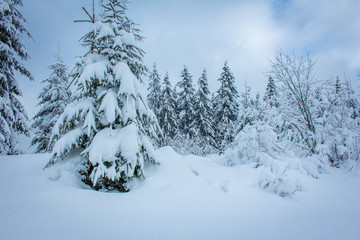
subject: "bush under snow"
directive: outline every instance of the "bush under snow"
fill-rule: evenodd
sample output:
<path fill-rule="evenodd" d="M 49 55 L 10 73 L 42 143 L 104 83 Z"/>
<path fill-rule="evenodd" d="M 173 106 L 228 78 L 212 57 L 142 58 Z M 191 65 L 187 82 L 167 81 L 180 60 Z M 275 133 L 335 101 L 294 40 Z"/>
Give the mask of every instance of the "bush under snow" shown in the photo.
<path fill-rule="evenodd" d="M 293 196 L 296 192 L 303 190 L 301 179 L 305 176 L 310 176 L 317 179 L 325 165 L 318 157 L 310 157 L 299 158 L 292 151 L 287 149 L 288 145 L 278 140 L 277 136 L 272 127 L 267 124 L 256 124 L 254 125 L 247 125 L 236 137 L 233 146 L 225 152 L 221 158 L 224 164 L 228 166 L 241 165 L 247 165 L 260 171 L 258 182 L 258 186 L 283 197 Z"/>

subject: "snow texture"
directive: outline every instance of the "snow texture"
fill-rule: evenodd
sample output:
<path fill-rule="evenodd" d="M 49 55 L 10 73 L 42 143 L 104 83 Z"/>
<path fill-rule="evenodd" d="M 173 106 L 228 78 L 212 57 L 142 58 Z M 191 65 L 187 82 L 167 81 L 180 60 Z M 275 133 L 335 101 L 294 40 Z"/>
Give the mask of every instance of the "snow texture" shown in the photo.
<path fill-rule="evenodd" d="M 358 220 L 360 213 L 360 187 L 359 168 L 355 167 L 351 172 L 331 168 L 327 174 L 321 174 L 318 179 L 302 176 L 304 190 L 296 195 L 294 199 L 282 198 L 257 188 L 259 170 L 246 165 L 227 167 L 219 164 L 217 159 L 192 156 L 179 156 L 168 146 L 155 152 L 161 165 L 147 168 L 146 181 L 139 183 L 131 192 L 124 194 L 92 191 L 73 174 L 73 166 L 69 163 L 78 161 L 78 157 L 60 167 L 56 165 L 44 171 L 40 170 L 48 159 L 48 154 L 13 156 L 0 156 L 0 226 L 1 238 L 7 240 L 30 239 L 39 240 L 120 239 L 134 240 L 203 239 L 211 240 L 256 239 L 282 240 L 325 239 L 329 240 L 350 239 L 358 239 L 360 235 Z M 139 224 L 139 219 L 146 224 Z"/>

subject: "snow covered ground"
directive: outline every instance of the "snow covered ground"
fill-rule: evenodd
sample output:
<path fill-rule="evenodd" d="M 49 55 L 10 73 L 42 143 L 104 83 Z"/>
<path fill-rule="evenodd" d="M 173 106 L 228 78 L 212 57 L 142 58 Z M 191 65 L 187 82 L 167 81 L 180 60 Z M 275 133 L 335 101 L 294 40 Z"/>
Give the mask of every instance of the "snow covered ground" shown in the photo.
<path fill-rule="evenodd" d="M 331 169 L 317 180 L 310 177 L 302 179 L 304 189 L 292 198 L 283 198 L 259 188 L 257 184 L 257 171 L 246 166 L 226 167 L 218 164 L 216 159 L 178 155 L 169 146 L 156 151 L 161 165 L 152 167 L 146 171 L 146 181 L 139 183 L 130 193 L 98 192 L 91 190 L 70 173 L 62 172 L 59 179 L 54 181 L 56 174 L 41 170 L 50 156 L 46 154 L 40 155 L 0 156 L 0 239 L 9 240 L 31 239 L 35 240 L 110 239 L 119 240 L 142 239 L 204 239 L 208 240 L 247 239 L 360 239 L 360 178 L 357 174 Z"/>

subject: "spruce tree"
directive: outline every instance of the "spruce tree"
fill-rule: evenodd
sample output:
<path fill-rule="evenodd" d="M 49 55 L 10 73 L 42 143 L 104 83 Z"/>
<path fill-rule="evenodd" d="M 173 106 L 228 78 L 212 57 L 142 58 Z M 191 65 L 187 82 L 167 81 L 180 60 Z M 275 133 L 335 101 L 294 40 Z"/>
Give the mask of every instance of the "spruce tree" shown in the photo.
<path fill-rule="evenodd" d="M 276 88 L 275 82 L 271 76 L 268 79 L 268 83 L 267 85 L 265 94 L 263 100 L 265 103 L 265 104 L 270 106 L 271 107 L 278 107 L 279 105 L 278 98 L 278 94 Z"/>
<path fill-rule="evenodd" d="M 149 77 L 149 81 L 148 94 L 147 98 L 149 107 L 151 108 L 157 117 L 159 117 L 161 101 L 161 84 L 160 77 L 157 70 L 156 65 L 154 62 L 153 69 L 153 70 Z"/>
<path fill-rule="evenodd" d="M 160 112 L 159 110 L 160 115 L 158 119 L 164 136 L 163 137 L 164 141 L 163 141 L 162 145 L 167 145 L 173 141 L 177 133 L 178 125 L 178 119 L 176 111 L 176 100 L 169 78 L 168 72 L 166 72 L 165 77 L 163 83 L 163 88 L 161 93 L 162 99 L 161 97 Z"/>
<path fill-rule="evenodd" d="M 233 140 L 235 133 L 235 128 L 237 124 L 238 117 L 239 111 L 239 106 L 238 99 L 239 95 L 234 85 L 234 77 L 226 61 L 219 79 L 221 85 L 217 92 L 217 94 L 214 99 L 214 103 L 216 134 L 216 140 L 220 147 L 220 151 L 223 151 Z"/>
<path fill-rule="evenodd" d="M 206 72 L 206 70 L 204 70 L 198 82 L 199 89 L 198 90 L 195 97 L 195 123 L 197 131 L 198 141 L 199 146 L 202 150 L 202 154 L 207 154 L 214 151 L 213 150 L 217 145 L 215 141 L 215 132 L 213 128 L 213 108 L 212 103 L 209 98 L 210 92 L 208 88 L 208 82 Z"/>
<path fill-rule="evenodd" d="M 146 69 L 142 62 L 143 52 L 136 44 L 142 39 L 133 22 L 125 16 L 126 7 L 126 0 L 104 0 L 101 5 L 103 14 L 98 20 L 92 16 L 89 22 L 94 23 L 94 30 L 92 30 L 82 38 L 82 43 L 88 50 L 86 54 L 77 60 L 76 65 L 71 74 L 75 78 L 74 83 L 76 87 L 72 102 L 67 107 L 54 126 L 51 140 L 55 142 L 51 159 L 46 167 L 53 165 L 62 160 L 76 161 L 76 158 L 70 158 L 68 153 L 80 154 L 81 160 L 77 162 L 83 181 L 95 189 L 102 189 L 128 191 L 130 187 L 128 183 L 135 178 L 141 179 L 145 177 L 144 172 L 144 161 L 156 163 L 152 145 L 148 136 L 154 136 L 157 129 L 156 117 L 146 104 L 146 99 L 140 91 L 140 80 Z"/>
<path fill-rule="evenodd" d="M 16 71 L 33 81 L 33 78 L 31 74 L 19 60 L 26 60 L 30 58 L 26 51 L 23 41 L 23 34 L 24 34 L 31 38 L 31 36 L 24 26 L 25 19 L 18 10 L 17 7 L 22 6 L 22 0 L 0 0 L 0 154 L 15 154 L 19 153 L 18 144 L 16 139 L 18 134 L 24 134 L 28 136 L 29 127 L 28 124 L 28 118 L 23 106 L 17 98 L 22 95 L 15 78 L 14 73 Z"/>
<path fill-rule="evenodd" d="M 180 131 L 187 139 L 192 138 L 195 134 L 195 124 L 194 120 L 195 114 L 194 109 L 195 91 L 192 80 L 192 76 L 189 72 L 187 67 L 185 65 L 181 74 L 182 80 L 177 84 L 180 89 L 180 93 L 179 91 L 177 106 L 178 106 Z"/>
<path fill-rule="evenodd" d="M 284 137 L 286 137 L 287 131 L 291 128 L 285 120 L 280 105 L 281 96 L 279 95 L 276 84 L 272 77 L 269 75 L 268 82 L 263 99 L 263 109 L 261 117 L 263 122 L 271 126 L 276 134 L 279 140 Z"/>
<path fill-rule="evenodd" d="M 59 55 L 56 58 L 56 62 L 49 67 L 52 71 L 49 77 L 41 83 L 45 84 L 38 98 L 39 100 L 38 106 L 40 106 L 40 110 L 38 112 L 34 117 L 32 127 L 35 131 L 35 135 L 32 140 L 31 144 L 36 146 L 36 153 L 48 152 L 52 152 L 52 147 L 50 144 L 50 140 L 52 129 L 59 117 L 63 112 L 66 106 L 70 100 L 70 92 L 68 89 L 68 75 L 67 68 L 62 61 Z"/>
<path fill-rule="evenodd" d="M 258 119 L 259 115 L 260 101 L 260 96 L 258 93 L 255 100 L 251 98 L 251 89 L 245 82 L 245 91 L 241 93 L 240 99 L 241 97 L 240 104 L 239 125 L 237 131 L 240 131 L 244 129 L 246 125 L 251 125 L 255 124 Z"/>

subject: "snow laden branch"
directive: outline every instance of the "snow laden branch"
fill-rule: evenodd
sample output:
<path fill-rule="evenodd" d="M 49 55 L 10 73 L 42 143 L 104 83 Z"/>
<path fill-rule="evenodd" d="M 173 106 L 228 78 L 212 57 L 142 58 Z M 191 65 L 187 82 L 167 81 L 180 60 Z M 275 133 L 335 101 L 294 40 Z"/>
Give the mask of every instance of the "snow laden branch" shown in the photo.
<path fill-rule="evenodd" d="M 280 82 L 279 88 L 282 92 L 282 96 L 287 99 L 289 103 L 286 108 L 288 119 L 287 119 L 300 135 L 300 141 L 304 141 L 310 153 L 315 153 L 317 144 L 315 136 L 316 130 L 314 119 L 314 108 L 313 104 L 315 85 L 315 81 L 313 72 L 315 63 L 309 56 L 303 57 L 298 57 L 293 53 L 285 54 L 283 50 L 278 50 L 275 55 L 274 60 L 270 61 L 271 65 L 271 70 L 269 73 L 279 84 Z"/>

